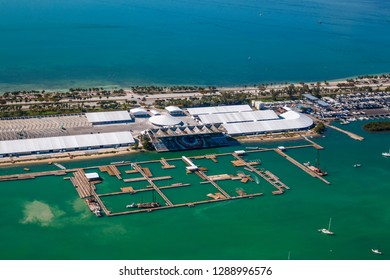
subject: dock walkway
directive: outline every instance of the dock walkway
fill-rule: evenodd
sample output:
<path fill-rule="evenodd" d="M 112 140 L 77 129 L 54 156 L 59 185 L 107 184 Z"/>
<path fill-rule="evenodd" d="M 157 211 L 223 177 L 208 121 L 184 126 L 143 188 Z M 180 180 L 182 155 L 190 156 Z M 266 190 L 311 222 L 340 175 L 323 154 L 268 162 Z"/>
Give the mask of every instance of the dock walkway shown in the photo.
<path fill-rule="evenodd" d="M 326 180 L 321 176 L 312 171 L 305 166 L 294 159 L 282 151 L 278 149 L 274 149 L 274 151 L 292 163 L 310 175 L 310 176 L 315 177 L 327 184 L 330 184 L 330 182 Z"/>
<path fill-rule="evenodd" d="M 325 123 L 324 122 L 325 126 L 326 126 L 330 128 L 334 129 L 349 136 L 350 137 L 355 140 L 361 141 L 364 140 L 364 137 L 362 137 L 356 134 L 342 129 L 332 125 Z"/>
<path fill-rule="evenodd" d="M 153 180 L 147 176 L 143 170 L 138 164 L 134 163 L 133 166 L 133 168 L 139 172 L 150 184 L 157 193 L 164 199 L 168 206 L 173 206 L 173 204 L 158 187 L 154 184 Z"/>

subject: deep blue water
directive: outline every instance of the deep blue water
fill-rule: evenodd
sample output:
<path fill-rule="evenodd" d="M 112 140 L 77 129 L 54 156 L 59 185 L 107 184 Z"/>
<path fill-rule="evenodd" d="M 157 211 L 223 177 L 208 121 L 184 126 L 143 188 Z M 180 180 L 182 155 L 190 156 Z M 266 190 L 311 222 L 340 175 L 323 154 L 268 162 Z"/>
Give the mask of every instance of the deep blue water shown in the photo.
<path fill-rule="evenodd" d="M 133 85 L 152 84 L 248 85 L 266 82 L 322 81 L 364 74 L 390 72 L 390 2 L 381 0 L 280 0 L 276 1 L 240 0 L 153 0 L 146 1 L 126 0 L 20 0 L 12 1 L 0 0 L 0 91 L 15 88 L 66 88 L 79 85 L 84 86 L 117 85 L 124 87 Z"/>

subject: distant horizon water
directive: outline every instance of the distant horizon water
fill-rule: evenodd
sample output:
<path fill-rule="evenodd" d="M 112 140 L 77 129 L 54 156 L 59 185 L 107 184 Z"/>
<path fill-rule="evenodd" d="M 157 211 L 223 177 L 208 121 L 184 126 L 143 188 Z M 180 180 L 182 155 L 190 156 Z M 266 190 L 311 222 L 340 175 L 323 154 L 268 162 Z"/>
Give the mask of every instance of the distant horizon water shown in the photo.
<path fill-rule="evenodd" d="M 71 87 L 114 86 L 125 88 L 137 85 L 189 85 L 212 86 L 238 86 L 268 83 L 327 81 L 378 73 L 390 73 L 390 36 L 386 36 L 390 28 L 390 3 L 386 1 L 308 0 L 295 1 L 215 0 L 211 1 L 199 0 L 172 1 L 156 0 L 145 1 L 127 0 L 70 0 L 8 1 L 0 0 L 0 92 L 11 90 L 51 89 L 56 90 L 67 89 Z"/>

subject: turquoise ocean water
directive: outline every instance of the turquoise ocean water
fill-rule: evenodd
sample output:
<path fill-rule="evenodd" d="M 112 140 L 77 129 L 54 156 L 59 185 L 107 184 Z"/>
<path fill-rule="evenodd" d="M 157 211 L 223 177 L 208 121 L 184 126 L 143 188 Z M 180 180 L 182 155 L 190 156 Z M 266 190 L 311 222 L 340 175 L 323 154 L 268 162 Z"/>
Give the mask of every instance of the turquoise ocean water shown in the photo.
<path fill-rule="evenodd" d="M 12 1 L 0 0 L 0 90 L 43 88 L 66 88 L 80 86 L 118 85 L 124 87 L 133 85 L 154 84 L 239 85 L 268 82 L 301 81 L 320 81 L 371 73 L 390 72 L 390 2 L 380 0 L 293 0 L 271 1 L 245 0 L 151 0 L 147 1 L 125 0 L 71 0 L 67 1 L 53 0 L 18 0 Z"/>
<path fill-rule="evenodd" d="M 263 192 L 264 196 L 255 198 L 158 211 L 125 216 L 97 218 L 90 213 L 85 204 L 78 196 L 71 183 L 61 177 L 44 177 L 32 180 L 0 182 L 0 203 L 2 210 L 2 222 L 0 234 L 0 259 L 287 259 L 289 250 L 292 259 L 369 259 L 390 259 L 390 187 L 389 180 L 390 160 L 380 155 L 390 148 L 389 133 L 370 134 L 361 129 L 362 121 L 344 127 L 365 137 L 363 142 L 356 141 L 336 131 L 328 131 L 325 138 L 313 139 L 326 148 L 321 153 L 321 166 L 329 172 L 327 179 L 333 184 L 327 185 L 311 177 L 272 151 L 248 156 L 248 160 L 262 160 L 262 166 L 272 172 L 292 189 L 278 197 L 271 194 L 272 188 L 263 180 L 239 185 L 249 192 Z M 201 185 L 195 176 L 185 174 L 183 161 L 174 161 L 177 168 L 167 171 L 174 178 L 168 182 L 160 181 L 158 186 L 187 181 L 191 182 L 191 186 L 163 192 L 175 203 L 207 199 L 206 194 L 217 190 L 208 185 Z M 88 161 L 75 161 L 62 163 L 69 168 L 101 165 L 120 160 L 142 161 L 163 157 L 168 158 L 233 151 L 243 147 L 229 147 L 167 154 L 146 153 Z M 115 212 L 126 210 L 125 205 L 137 199 L 144 202 L 150 201 L 152 197 L 123 195 L 104 199 L 108 207 Z M 196 160 L 196 163 L 209 168 L 209 175 L 224 173 L 236 173 L 228 157 L 222 157 L 216 164 L 209 160 Z M 286 152 L 301 162 L 315 161 L 316 151 L 311 147 Z M 104 182 L 98 185 L 98 192 L 119 191 L 118 187 L 128 184 L 114 185 L 117 180 L 103 174 Z M 235 181 L 223 181 L 219 184 L 232 195 L 239 183 Z M 24 165 L 10 168 L 0 168 L 0 174 L 23 173 Z M 281 144 L 288 145 L 303 144 L 299 141 L 291 142 L 262 144 L 254 143 L 249 146 L 275 147 Z M 323 235 L 316 230 L 327 226 L 331 216 L 333 236 Z M 33 171 L 56 169 L 55 165 L 42 165 L 27 166 Z M 159 165 L 147 165 L 157 177 L 165 174 Z M 372 253 L 371 248 L 379 248 L 384 254 L 380 256 Z M 363 167 L 353 168 L 355 163 L 360 163 Z M 143 184 L 134 184 L 135 189 Z M 124 174 L 130 178 L 132 174 Z"/>

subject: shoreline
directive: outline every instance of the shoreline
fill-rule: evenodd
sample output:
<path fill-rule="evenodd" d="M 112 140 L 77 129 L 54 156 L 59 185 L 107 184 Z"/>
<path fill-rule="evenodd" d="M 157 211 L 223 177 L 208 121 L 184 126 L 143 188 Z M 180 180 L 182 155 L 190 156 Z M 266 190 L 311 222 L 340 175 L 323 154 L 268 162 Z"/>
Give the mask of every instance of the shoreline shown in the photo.
<path fill-rule="evenodd" d="M 31 165 L 43 163 L 51 164 L 52 163 L 63 163 L 72 161 L 76 161 L 88 159 L 90 160 L 95 159 L 101 158 L 112 157 L 129 154 L 140 153 L 142 151 L 133 150 L 129 150 L 129 148 L 123 148 L 121 149 L 106 149 L 95 152 L 97 153 L 85 154 L 77 154 L 77 152 L 74 154 L 70 153 L 62 154 L 48 154 L 47 156 L 40 158 L 36 158 L 36 156 L 26 156 L 25 158 L 21 157 L 16 158 L 0 158 L 0 168 L 14 166 Z"/>
<path fill-rule="evenodd" d="M 268 84 L 270 88 L 280 88 L 285 87 L 291 84 L 298 86 L 303 82 L 305 84 L 314 84 L 319 83 L 323 84 L 325 80 L 331 86 L 335 86 L 339 83 L 346 82 L 350 79 L 357 79 L 362 76 L 373 76 L 390 75 L 390 72 L 382 72 L 384 73 L 363 74 L 352 76 L 332 79 L 328 80 L 327 79 L 308 81 L 310 80 L 302 81 L 262 81 L 247 83 L 253 86 L 247 86 L 245 83 L 243 84 L 208 85 L 184 83 L 178 84 L 150 83 L 129 85 L 123 86 L 120 84 L 113 84 L 108 81 L 105 85 L 92 84 L 81 81 L 79 83 L 70 83 L 66 86 L 57 87 L 48 85 L 44 88 L 43 85 L 26 84 L 16 85 L 5 83 L 0 83 L 0 96 L 6 92 L 19 91 L 29 91 L 33 90 L 51 92 L 67 92 L 71 88 L 82 88 L 97 87 L 109 90 L 122 89 L 126 91 L 132 90 L 132 87 L 148 87 L 152 86 L 163 87 L 187 86 L 195 86 L 204 87 L 215 86 L 217 90 L 237 90 L 258 88 L 261 85 Z M 254 83 L 258 87 L 253 87 Z"/>
<path fill-rule="evenodd" d="M 64 163 L 72 161 L 85 160 L 90 160 L 102 158 L 113 157 L 129 154 L 143 153 L 147 151 L 141 150 L 132 150 L 129 148 L 121 148 L 115 149 L 114 148 L 101 150 L 88 154 L 78 152 L 61 154 L 48 154 L 39 159 L 37 155 L 13 158 L 0 158 L 0 168 L 5 168 L 13 166 L 17 167 L 17 166 L 41 164 L 48 163 L 46 164 L 57 163 Z M 311 130 L 305 132 L 289 134 L 290 133 L 267 135 L 260 135 L 249 137 L 237 137 L 233 139 L 241 144 L 250 143 L 259 143 L 266 142 L 264 143 L 291 141 L 304 140 L 301 135 L 308 137 L 318 137 L 320 135 Z M 170 152 L 160 153 L 162 155 Z M 199 151 L 206 150 L 204 149 L 199 149 Z M 178 152 L 177 150 L 172 152 Z"/>

